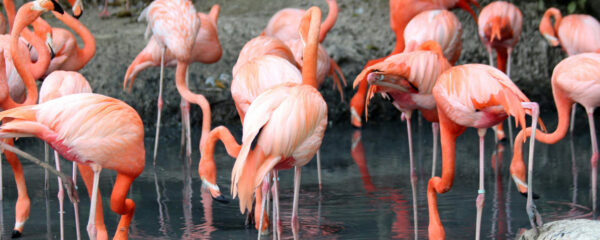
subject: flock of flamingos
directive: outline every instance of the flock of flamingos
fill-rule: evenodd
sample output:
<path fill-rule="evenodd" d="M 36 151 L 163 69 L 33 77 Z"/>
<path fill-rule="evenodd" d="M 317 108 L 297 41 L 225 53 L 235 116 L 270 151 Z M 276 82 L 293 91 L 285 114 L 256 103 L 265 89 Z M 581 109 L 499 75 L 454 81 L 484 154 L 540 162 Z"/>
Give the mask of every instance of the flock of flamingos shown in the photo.
<path fill-rule="evenodd" d="M 523 20 L 520 10 L 511 3 L 496 1 L 482 8 L 477 16 L 470 5 L 480 6 L 476 0 L 390 0 L 390 25 L 396 36 L 396 44 L 390 56 L 369 61 L 353 83 L 359 88 L 351 103 L 351 123 L 358 127 L 372 97 L 377 92 L 402 112 L 408 126 L 411 173 L 413 164 L 410 120 L 413 110 L 419 110 L 424 118 L 432 123 L 434 142 L 441 136 L 442 177 L 435 176 L 435 143 L 432 173 L 427 190 L 429 214 L 429 239 L 444 239 L 444 231 L 437 209 L 436 195 L 449 191 L 453 183 L 456 139 L 469 127 L 477 128 L 480 139 L 480 185 L 476 202 L 477 210 L 476 239 L 479 235 L 484 198 L 483 141 L 487 128 L 494 127 L 497 138 L 513 140 L 512 131 L 506 137 L 501 123 L 513 116 L 517 125 L 524 127 L 514 139 L 514 154 L 510 170 L 519 191 L 527 196 L 527 212 L 534 229 L 542 223 L 532 199 L 532 174 L 534 141 L 530 141 L 528 167 L 526 171 L 522 155 L 522 146 L 528 136 L 551 145 L 566 136 L 576 102 L 583 105 L 588 114 L 593 152 L 591 159 L 593 211 L 596 212 L 596 188 L 598 149 L 593 116 L 594 108 L 600 104 L 600 23 L 591 16 L 578 14 L 563 17 L 556 8 L 547 9 L 539 25 L 540 33 L 553 46 L 561 45 L 569 56 L 557 65 L 553 72 L 551 82 L 558 115 L 558 127 L 550 134 L 538 116 L 538 105 L 528 99 L 510 79 L 511 52 L 519 40 Z M 327 76 L 331 76 L 341 93 L 344 77 L 340 69 L 320 45 L 336 22 L 338 11 L 336 0 L 327 0 L 329 11 L 323 23 L 320 9 L 283 9 L 271 18 L 262 34 L 245 44 L 232 71 L 231 92 L 244 129 L 241 146 L 226 127 L 221 126 L 211 129 L 210 103 L 205 97 L 188 90 L 187 66 L 193 62 L 213 63 L 220 59 L 221 51 L 216 25 L 220 6 L 214 5 L 209 14 L 197 13 L 190 0 L 154 0 L 139 17 L 148 21 L 146 36 L 153 34 L 148 44 L 132 63 L 125 76 L 123 86 L 132 85 L 137 73 L 151 66 L 161 66 L 154 158 L 157 152 L 162 104 L 163 66 L 176 67 L 176 87 L 182 98 L 182 140 L 188 156 L 192 153 L 189 103 L 199 104 L 203 112 L 200 152 L 199 175 L 212 197 L 220 201 L 227 201 L 218 188 L 213 151 L 218 140 L 224 143 L 228 154 L 236 159 L 232 170 L 231 195 L 239 198 L 240 211 L 253 210 L 259 235 L 273 226 L 273 239 L 281 238 L 277 170 L 295 168 L 292 231 L 298 233 L 298 202 L 301 168 L 317 155 L 327 126 L 327 104 L 317 89 Z M 55 0 L 37 0 L 25 3 L 16 12 L 13 0 L 4 0 L 10 33 L 1 36 L 0 85 L 0 129 L 1 147 L 14 172 L 18 190 L 13 237 L 21 236 L 30 211 L 30 203 L 20 162 L 15 154 L 35 162 L 58 175 L 61 216 L 61 239 L 64 238 L 62 208 L 65 190 L 76 211 L 78 199 L 74 185 L 78 168 L 92 199 L 87 230 L 90 239 L 108 239 L 98 189 L 99 174 L 104 168 L 116 171 L 117 176 L 110 199 L 110 208 L 121 217 L 113 239 L 126 239 L 135 208 L 134 200 L 126 198 L 130 186 L 145 167 L 144 126 L 136 111 L 120 100 L 94 93 L 85 78 L 79 72 L 95 54 L 96 46 L 92 33 L 76 19 L 83 13 L 82 0 L 70 0 L 73 16 L 65 12 Z M 489 65 L 469 64 L 454 66 L 461 53 L 461 24 L 453 13 L 445 10 L 456 7 L 467 10 L 478 24 L 479 36 L 489 53 Z M 14 147 L 12 139 L 17 137 L 36 137 L 44 141 L 59 155 L 73 162 L 73 178 L 63 174 L 56 160 L 56 169 L 30 155 Z M 71 31 L 52 27 L 39 16 L 48 10 L 83 39 L 84 47 L 80 49 Z M 273 210 L 270 216 L 264 208 L 272 193 Z M 35 79 L 44 79 L 38 94 Z M 526 128 L 526 115 L 532 115 L 531 126 Z M 493 65 L 493 48 L 497 54 L 496 69 Z M 80 235 L 77 216 L 77 239 Z"/>

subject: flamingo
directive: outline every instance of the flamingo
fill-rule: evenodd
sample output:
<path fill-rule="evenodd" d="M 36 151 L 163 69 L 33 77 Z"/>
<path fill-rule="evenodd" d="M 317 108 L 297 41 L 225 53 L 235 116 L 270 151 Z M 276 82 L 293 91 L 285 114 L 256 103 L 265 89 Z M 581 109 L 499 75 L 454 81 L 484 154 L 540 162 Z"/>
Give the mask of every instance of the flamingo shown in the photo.
<path fill-rule="evenodd" d="M 0 16 L 0 34 L 6 34 L 7 30 L 7 23 L 5 18 L 1 13 Z"/>
<path fill-rule="evenodd" d="M 0 127 L 0 138 L 25 137 L 36 137 L 45 141 L 68 160 L 87 165 L 93 170 L 93 184 L 89 219 L 87 228 L 90 239 L 96 239 L 95 217 L 98 192 L 99 174 L 103 168 L 117 171 L 117 175 L 111 198 L 111 209 L 122 216 L 113 239 L 127 239 L 128 230 L 135 208 L 135 203 L 126 197 L 132 182 L 143 171 L 145 163 L 144 154 L 144 131 L 141 119 L 135 110 L 120 100 L 97 94 L 87 93 L 81 93 L 64 96 L 38 105 L 17 107 L 0 113 L 0 118 L 7 122 Z M 97 236 L 103 238 L 107 236 Z"/>
<path fill-rule="evenodd" d="M 388 56 L 403 52 L 405 47 L 404 31 L 410 20 L 418 14 L 424 11 L 438 9 L 462 8 L 468 12 L 476 19 L 476 16 L 469 4 L 472 4 L 479 8 L 478 0 L 442 0 L 438 1 L 424 0 L 390 0 L 390 26 L 395 33 L 396 39 L 395 45 L 393 50 Z M 350 104 L 351 124 L 356 127 L 362 127 L 361 118 L 364 107 L 366 93 L 367 91 L 367 83 L 363 82 L 359 87 L 355 94 L 352 98 Z M 384 60 L 387 56 L 385 57 L 368 61 L 364 68 L 366 68 Z"/>
<path fill-rule="evenodd" d="M 427 189 L 429 214 L 429 226 L 428 230 L 430 239 L 443 239 L 445 235 L 438 213 L 436 194 L 444 193 L 450 190 L 454 176 L 454 168 L 456 138 L 468 127 L 473 127 L 478 129 L 480 149 L 480 175 L 479 180 L 480 184 L 476 202 L 477 212 L 476 239 L 479 239 L 481 218 L 485 191 L 483 185 L 484 172 L 483 167 L 484 162 L 483 158 L 484 136 L 487 128 L 491 127 L 502 121 L 509 115 L 515 116 L 518 124 L 525 125 L 525 114 L 529 112 L 533 117 L 532 122 L 535 129 L 537 122 L 538 107 L 536 103 L 532 103 L 504 73 L 490 66 L 479 64 L 469 64 L 454 67 L 441 74 L 432 91 L 438 111 L 442 148 L 442 177 L 434 177 L 429 180 Z M 533 140 L 529 149 L 533 151 Z"/>
<path fill-rule="evenodd" d="M 3 2 L 4 8 L 6 12 L 9 28 L 12 32 L 13 25 L 15 21 L 16 9 L 14 2 L 14 0 L 2 0 Z M 82 0 L 67 0 L 72 7 L 73 15 L 75 18 L 79 18 L 83 13 L 83 7 Z"/>
<path fill-rule="evenodd" d="M 298 30 L 302 18 L 307 11 L 303 9 L 293 8 L 286 8 L 278 11 L 276 14 L 272 16 L 267 25 L 261 34 L 263 36 L 269 36 L 277 38 L 285 42 L 289 40 L 299 39 Z M 319 34 L 319 42 L 323 42 L 327 34 L 335 24 L 338 14 L 337 0 L 326 0 L 329 8 L 329 13 L 322 25 Z"/>
<path fill-rule="evenodd" d="M 103 10 L 97 15 L 101 18 L 105 18 L 110 17 L 110 14 L 107 9 L 108 7 L 108 0 L 105 0 L 104 3 Z M 129 11 L 129 0 L 125 0 L 125 11 Z"/>
<path fill-rule="evenodd" d="M 79 72 L 61 71 L 54 71 L 45 78 L 40 88 L 39 97 L 39 102 L 40 104 L 66 95 L 80 93 L 91 93 L 92 90 L 87 80 Z M 64 213 L 63 209 L 64 193 L 61 180 L 62 179 L 58 178 L 58 184 L 59 188 L 58 192 L 60 220 L 60 233 L 61 239 L 64 239 Z M 80 233 L 78 211 L 78 206 L 76 202 L 74 202 L 74 209 L 77 239 L 80 239 Z M 61 171 L 60 164 L 60 159 L 58 155 L 58 152 L 54 151 L 55 164 L 57 171 Z M 76 173 L 77 165 L 74 161 L 72 174 L 74 185 L 76 182 Z M 45 162 L 48 162 L 48 153 L 49 151 L 48 144 L 45 143 Z M 107 231 L 103 227 L 101 231 Z"/>
<path fill-rule="evenodd" d="M 497 67 L 502 71 L 510 78 L 511 53 L 519 40 L 522 28 L 522 12 L 513 4 L 502 1 L 497 1 L 491 3 L 483 8 L 479 15 L 478 24 L 479 22 L 478 30 L 480 38 L 484 44 L 488 53 L 489 59 L 489 64 L 493 67 L 492 48 L 496 50 L 497 56 Z M 498 140 L 503 140 L 505 136 L 502 123 L 495 127 Z M 509 140 L 511 147 L 513 144 L 512 140 L 513 138 L 511 120 L 509 116 L 508 120 Z"/>
<path fill-rule="evenodd" d="M 188 102 L 193 102 L 201 106 L 203 114 L 203 126 L 201 144 L 210 130 L 210 108 L 207 100 L 201 95 L 197 95 L 191 92 L 187 86 L 187 67 L 190 62 L 194 60 L 192 53 L 195 43 L 196 36 L 199 31 L 201 21 L 197 16 L 196 11 L 191 1 L 187 0 L 177 0 L 173 1 L 165 0 L 159 0 L 151 3 L 141 14 L 139 19 L 147 19 L 148 23 L 146 34 L 147 36 L 152 29 L 154 39 L 160 48 L 161 64 L 161 73 L 159 83 L 158 111 L 153 162 L 155 165 L 158 144 L 162 103 L 163 67 L 167 48 L 174 55 L 177 60 L 176 79 L 176 86 L 182 98 L 180 107 L 182 114 L 182 127 L 184 126 L 186 138 L 186 154 L 189 159 L 191 153 L 191 131 L 189 117 L 189 106 Z M 178 75 L 180 71 L 183 75 Z M 217 14 L 214 15 L 216 20 Z"/>
<path fill-rule="evenodd" d="M 404 37 L 406 45 L 404 52 L 409 52 L 414 51 L 421 45 L 427 41 L 433 40 L 437 42 L 441 48 L 444 57 L 448 60 L 451 65 L 454 65 L 460 56 L 462 48 L 462 43 L 461 39 L 462 31 L 462 26 L 456 15 L 449 11 L 444 9 L 438 9 L 436 10 L 431 10 L 420 13 L 411 20 L 407 25 L 404 31 Z"/>
<path fill-rule="evenodd" d="M 596 52 L 600 53 L 600 22 L 590 15 L 580 14 L 572 14 L 563 18 L 559 10 L 555 8 L 548 8 L 543 16 L 539 26 L 539 30 L 543 37 L 548 41 L 551 46 L 555 47 L 560 44 L 569 57 L 581 53 L 592 52 Z M 573 131 L 576 109 L 576 103 L 574 103 L 572 107 L 570 131 Z M 551 17 L 555 19 L 554 27 L 551 23 Z"/>
<path fill-rule="evenodd" d="M 15 17 L 15 22 L 11 32 L 11 36 L 0 36 L 0 41 L 4 42 L 3 46 L 4 58 L 6 62 L 6 66 L 13 65 L 15 70 L 11 67 L 6 67 L 6 70 L 1 70 L 0 72 L 8 72 L 7 76 L 11 76 L 14 72 L 18 72 L 27 91 L 27 95 L 22 103 L 17 103 L 10 97 L 11 87 L 11 79 L 17 79 L 13 77 L 1 82 L 0 93 L 0 107 L 5 110 L 24 105 L 31 105 L 37 102 L 38 94 L 34 76 L 41 76 L 46 70 L 49 64 L 50 58 L 49 52 L 42 40 L 36 37 L 29 31 L 23 31 L 26 27 L 37 19 L 43 12 L 52 10 L 62 13 L 62 9 L 59 4 L 53 1 L 43 0 L 29 2 L 20 7 Z M 18 197 L 15 208 L 15 226 L 12 233 L 12 237 L 19 237 L 22 233 L 25 222 L 29 218 L 30 203 L 29 197 L 27 193 L 25 181 L 21 164 L 16 156 L 13 152 L 5 151 L 5 155 L 14 172 L 18 193 Z M 19 36 L 21 32 L 25 38 L 33 44 L 41 55 L 36 64 L 31 64 L 31 60 L 28 49 L 19 40 Z M 11 139 L 6 140 L 7 144 L 12 145 L 13 141 Z"/>
<path fill-rule="evenodd" d="M 600 96 L 597 91 L 600 90 L 600 54 L 596 53 L 584 53 L 572 56 L 561 61 L 554 69 L 551 80 L 553 96 L 556 106 L 558 117 L 558 124 L 554 132 L 550 133 L 545 133 L 538 130 L 532 131 L 533 128 L 528 128 L 520 131 L 515 140 L 514 153 L 510 168 L 512 177 L 522 194 L 532 190 L 532 180 L 533 162 L 530 160 L 528 164 L 528 183 L 525 185 L 525 168 L 522 155 L 522 145 L 525 139 L 529 135 L 539 141 L 548 144 L 553 144 L 565 137 L 569 127 L 569 116 L 570 106 L 574 103 L 579 103 L 585 107 L 588 117 L 592 148 L 592 155 L 590 160 L 592 171 L 591 175 L 592 201 L 592 211 L 596 212 L 597 188 L 597 176 L 598 146 L 593 114 L 596 107 L 600 105 Z M 527 205 L 527 211 L 530 217 L 530 223 L 535 227 L 534 214 L 535 206 L 530 198 L 528 198 Z"/>
<path fill-rule="evenodd" d="M 241 212 L 251 208 L 253 193 L 270 171 L 295 167 L 294 196 L 292 215 L 292 229 L 295 234 L 298 230 L 298 202 L 301 168 L 310 161 L 320 147 L 327 123 L 327 106 L 321 95 L 316 89 L 316 63 L 318 40 L 318 35 L 321 15 L 320 8 L 312 7 L 305 14 L 300 25 L 301 36 L 307 44 L 304 54 L 302 73 L 302 84 L 294 83 L 286 83 L 272 88 L 264 92 L 253 101 L 246 114 L 244 121 L 244 132 L 242 140 L 242 145 L 232 171 L 232 194 L 234 198 L 239 195 L 239 203 Z M 276 187 L 273 194 L 274 206 L 278 206 L 278 192 Z M 274 214 L 277 222 L 279 216 L 278 207 Z M 251 150 L 252 143 L 256 140 L 256 146 Z M 263 195 L 266 193 L 263 187 Z"/>

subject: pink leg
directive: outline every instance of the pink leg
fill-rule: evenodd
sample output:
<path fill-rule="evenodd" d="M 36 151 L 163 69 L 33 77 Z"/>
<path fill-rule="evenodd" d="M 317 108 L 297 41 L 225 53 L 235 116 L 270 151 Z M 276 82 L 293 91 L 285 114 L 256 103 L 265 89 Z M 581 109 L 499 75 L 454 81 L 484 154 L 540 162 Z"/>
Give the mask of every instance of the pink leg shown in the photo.
<path fill-rule="evenodd" d="M 292 228 L 294 236 L 294 239 L 297 239 L 297 235 L 299 230 L 298 213 L 299 190 L 300 186 L 301 176 L 301 167 L 295 167 L 294 189 L 293 207 L 292 212 Z"/>
<path fill-rule="evenodd" d="M 541 226 L 542 222 L 541 217 L 537 211 L 535 204 L 533 202 L 533 183 L 532 185 L 533 173 L 534 151 L 535 137 L 538 119 L 539 111 L 539 107 L 537 103 L 533 102 L 525 102 L 521 104 L 525 108 L 530 108 L 532 113 L 532 129 L 530 139 L 529 153 L 528 162 L 528 191 L 527 198 L 526 211 L 527 211 L 532 229 L 536 229 L 537 232 L 537 226 Z"/>
<path fill-rule="evenodd" d="M 182 124 L 181 147 L 182 151 L 185 143 L 186 157 L 190 158 L 191 156 L 191 135 L 190 118 L 189 111 L 190 107 L 189 102 L 182 98 L 180 103 L 181 115 Z M 186 79 L 185 77 L 186 86 L 188 86 L 188 70 L 186 70 Z"/>
<path fill-rule="evenodd" d="M 75 219 L 76 228 L 76 232 L 77 240 L 80 240 L 81 238 L 80 226 L 78 206 L 78 202 L 73 202 Z M 73 163 L 72 172 L 73 185 L 74 184 L 77 189 L 76 178 L 77 180 L 77 165 L 74 161 Z"/>
<path fill-rule="evenodd" d="M 273 170 L 273 184 L 272 188 L 273 196 L 273 229 L 274 227 L 273 234 L 273 239 L 281 239 L 281 226 L 279 210 L 279 204 L 278 183 L 278 172 L 277 170 Z"/>
<path fill-rule="evenodd" d="M 316 155 L 317 159 L 317 163 L 318 179 L 319 191 L 323 190 L 322 189 L 322 185 L 321 168 L 321 163 L 320 150 L 318 150 Z"/>
<path fill-rule="evenodd" d="M 597 165 L 599 156 L 598 149 L 596 134 L 593 114 L 593 110 L 591 111 L 588 110 L 588 116 L 590 131 L 592 147 L 593 151 L 591 159 L 592 173 L 592 180 L 591 178 L 592 184 L 592 207 L 594 214 L 596 211 L 596 196 L 597 191 L 596 187 L 597 179 Z"/>
<path fill-rule="evenodd" d="M 267 200 L 269 197 L 268 193 L 269 191 L 270 174 L 267 174 L 263 180 L 261 187 L 262 192 L 262 196 L 266 196 L 262 199 L 262 207 L 261 207 L 259 224 L 258 233 L 258 239 L 261 239 L 262 234 L 263 235 L 267 235 L 268 233 L 268 228 L 264 231 L 262 231 L 265 212 L 265 210 L 267 207 Z"/>
<path fill-rule="evenodd" d="M 412 113 L 411 111 L 403 112 L 406 119 L 406 123 L 408 136 L 409 152 L 410 179 L 412 192 L 413 219 L 413 223 L 415 224 L 415 237 L 417 233 L 418 216 L 417 215 L 417 195 L 416 186 L 417 178 L 416 173 L 414 168 L 413 151 L 412 137 L 411 124 L 411 117 Z"/>
<path fill-rule="evenodd" d="M 153 156 L 153 165 L 156 165 L 157 152 L 158 148 L 160 129 L 161 115 L 163 103 L 162 98 L 163 87 L 164 65 L 164 53 L 165 55 L 166 48 L 162 48 L 161 55 L 161 68 L 159 82 L 159 91 L 157 103 L 157 109 L 158 113 L 157 116 L 156 129 L 155 140 Z"/>
<path fill-rule="evenodd" d="M 108 4 L 108 0 L 105 0 L 104 2 L 104 6 L 103 10 L 99 13 L 99 17 L 104 18 L 111 16 L 110 15 L 110 14 L 107 9 Z"/>
<path fill-rule="evenodd" d="M 439 123 L 434 122 L 433 124 L 432 122 L 433 141 L 433 148 L 432 153 L 433 157 L 432 166 L 432 174 L 431 172 L 432 178 L 435 176 L 436 170 L 437 148 L 438 143 L 439 127 Z"/>
<path fill-rule="evenodd" d="M 482 211 L 484 203 L 485 198 L 484 181 L 484 138 L 487 128 L 478 129 L 479 140 L 480 156 L 480 166 L 479 171 L 480 171 L 478 195 L 476 201 L 477 212 L 476 229 L 476 239 L 479 240 L 480 238 L 481 223 Z"/>
<path fill-rule="evenodd" d="M 59 239 L 64 239 L 64 191 L 62 186 L 62 182 L 59 176 L 58 179 L 58 192 L 57 197 L 59 201 L 59 205 L 60 225 L 60 234 L 61 238 Z M 55 151 L 54 150 L 55 163 L 57 171 L 61 172 L 60 163 L 60 158 L 57 152 Z"/>
<path fill-rule="evenodd" d="M 577 107 L 577 103 L 573 103 L 571 113 L 570 126 L 569 130 L 572 135 L 574 127 L 575 121 L 576 111 Z"/>

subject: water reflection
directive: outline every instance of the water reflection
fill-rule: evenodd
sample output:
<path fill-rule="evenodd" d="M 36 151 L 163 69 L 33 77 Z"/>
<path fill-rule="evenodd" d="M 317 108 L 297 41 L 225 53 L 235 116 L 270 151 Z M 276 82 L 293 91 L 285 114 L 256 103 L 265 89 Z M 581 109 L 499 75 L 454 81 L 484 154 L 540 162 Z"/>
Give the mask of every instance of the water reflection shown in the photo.
<path fill-rule="evenodd" d="M 312 162 L 304 167 L 299 203 L 299 239 L 426 239 L 428 223 L 426 189 L 429 178 L 433 143 L 429 123 L 414 129 L 416 179 L 411 183 L 406 138 L 406 129 L 398 123 L 371 125 L 361 131 L 356 131 L 343 126 L 329 128 L 324 140 L 321 154 L 323 167 L 323 190 L 319 191 L 317 179 L 316 163 Z M 170 129 L 176 136 L 159 145 L 166 147 L 158 156 L 156 169 L 150 164 L 132 185 L 131 198 L 136 202 L 136 212 L 131 226 L 130 239 L 255 239 L 258 231 L 244 225 L 245 216 L 240 213 L 237 199 L 225 205 L 212 200 L 209 194 L 200 190 L 201 182 L 197 174 L 198 153 L 193 153 L 191 162 L 179 157 L 179 129 Z M 545 221 L 568 218 L 591 218 L 589 173 L 588 168 L 589 138 L 582 133 L 551 146 L 542 144 L 536 145 L 536 177 L 535 188 L 540 197 L 537 202 Z M 495 239 L 514 239 L 520 228 L 527 228 L 529 224 L 525 210 L 525 199 L 516 191 L 508 170 L 512 153 L 506 143 L 500 145 L 487 140 L 486 149 L 496 149 L 491 155 L 485 155 L 491 166 L 486 168 L 486 202 L 484 206 L 482 236 Z M 448 239 L 471 239 L 475 231 L 475 207 L 473 195 L 478 186 L 478 148 L 462 143 L 463 147 L 457 154 L 456 180 L 452 190 L 440 196 L 439 209 Z M 31 199 L 32 211 L 24 231 L 23 239 L 55 239 L 59 236 L 56 190 L 56 181 L 50 181 L 50 192 L 44 192 L 44 172 L 37 167 L 24 162 L 24 169 Z M 294 236 L 290 225 L 293 190 L 293 171 L 279 171 L 280 226 L 282 239 L 290 239 Z M 14 221 L 14 207 L 17 195 L 9 165 L 5 164 L 5 184 L 3 205 L 0 214 L 3 238 L 9 237 Z M 215 148 L 215 162 L 219 171 L 218 182 L 223 193 L 228 193 L 230 185 L 230 170 L 235 160 L 227 155 L 222 145 Z M 71 208 L 65 208 L 65 237 L 72 240 L 76 234 Z M 100 182 L 100 191 L 109 192 L 114 184 L 114 172 L 104 170 Z M 119 218 L 105 206 L 106 225 L 109 233 L 114 232 Z M 43 156 L 43 147 L 23 140 L 22 147 L 37 156 Z M 80 188 L 82 218 L 87 218 L 89 203 L 85 188 Z M 463 142 L 476 142 L 476 131 L 468 131 L 457 140 Z M 233 128 L 232 134 L 239 138 L 242 130 Z M 152 146 L 153 138 L 149 138 L 146 146 Z M 104 204 L 110 203 L 108 194 L 104 199 Z M 198 136 L 192 141 L 198 143 Z"/>

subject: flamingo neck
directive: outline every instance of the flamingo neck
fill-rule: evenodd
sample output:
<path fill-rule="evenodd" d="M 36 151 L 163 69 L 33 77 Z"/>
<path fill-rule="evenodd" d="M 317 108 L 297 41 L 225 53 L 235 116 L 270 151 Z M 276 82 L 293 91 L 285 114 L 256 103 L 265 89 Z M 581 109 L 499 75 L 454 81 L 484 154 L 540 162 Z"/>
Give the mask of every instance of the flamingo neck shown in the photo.
<path fill-rule="evenodd" d="M 95 54 L 96 50 L 96 43 L 95 39 L 90 31 L 78 20 L 68 14 L 60 14 L 53 11 L 54 16 L 74 31 L 78 35 L 80 36 L 84 45 L 81 49 L 78 45 L 76 49 L 77 53 L 75 61 L 71 60 L 76 64 L 76 69 L 80 69 L 84 67 L 92 58 Z"/>
<path fill-rule="evenodd" d="M 318 87 L 316 78 L 317 64 L 318 37 L 320 26 L 320 12 L 317 14 L 316 11 L 312 11 L 312 15 L 319 15 L 318 17 L 312 16 L 310 20 L 310 25 L 306 44 L 303 50 L 302 80 L 303 84 L 311 85 L 316 88 Z"/>
<path fill-rule="evenodd" d="M 507 63 L 508 53 L 506 48 L 502 47 L 496 47 L 497 59 L 497 68 L 501 71 L 505 73 L 506 73 L 507 67 Z"/>
<path fill-rule="evenodd" d="M 327 34 L 335 24 L 337 19 L 338 14 L 338 10 L 337 1 L 335 0 L 327 0 L 327 2 L 329 9 L 328 15 L 323 23 L 322 23 L 319 35 L 319 42 L 323 42 L 326 37 Z"/>
<path fill-rule="evenodd" d="M 9 25 L 9 29 L 11 30 L 13 29 L 13 25 L 15 20 L 16 10 L 13 0 L 3 0 L 3 5 L 4 5 L 8 20 Z"/>
<path fill-rule="evenodd" d="M 202 124 L 202 133 L 200 143 L 200 151 L 202 152 L 210 131 L 211 119 L 211 112 L 209 103 L 203 95 L 199 94 L 192 93 L 189 89 L 185 82 L 187 67 L 188 69 L 188 63 L 182 61 L 178 61 L 176 71 L 176 86 L 178 91 L 182 97 L 187 101 L 199 105 L 202 110 L 203 115 Z"/>
<path fill-rule="evenodd" d="M 30 24 L 41 15 L 41 12 L 30 10 L 31 2 L 22 6 L 17 13 L 14 27 L 11 31 L 10 47 L 11 55 L 13 59 L 13 63 L 17 71 L 21 77 L 27 89 L 27 98 L 23 104 L 26 105 L 36 104 L 38 96 L 37 87 L 35 83 L 34 75 L 39 76 L 43 75 L 47 69 L 50 61 L 49 51 L 46 47 L 42 40 L 36 37 L 29 31 L 23 31 L 23 35 L 36 49 L 39 54 L 39 58 L 37 62 L 32 65 L 32 69 L 27 68 L 27 62 L 30 61 L 29 56 L 19 50 L 18 42 L 19 35 L 26 26 Z"/>

